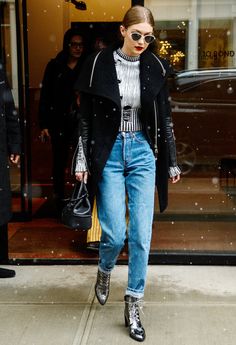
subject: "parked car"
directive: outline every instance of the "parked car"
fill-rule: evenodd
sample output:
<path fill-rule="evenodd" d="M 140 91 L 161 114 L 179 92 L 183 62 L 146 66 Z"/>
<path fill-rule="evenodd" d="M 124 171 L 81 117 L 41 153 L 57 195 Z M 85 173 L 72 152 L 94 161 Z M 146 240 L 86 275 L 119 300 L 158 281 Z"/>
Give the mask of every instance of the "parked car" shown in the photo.
<path fill-rule="evenodd" d="M 170 80 L 170 89 L 171 103 L 175 133 L 177 140 L 177 149 L 179 156 L 179 160 L 183 167 L 183 170 L 187 173 L 198 167 L 208 167 L 213 166 L 217 169 L 219 161 L 222 157 L 236 155 L 236 68 L 222 69 L 205 69 L 183 71 L 175 74 Z"/>

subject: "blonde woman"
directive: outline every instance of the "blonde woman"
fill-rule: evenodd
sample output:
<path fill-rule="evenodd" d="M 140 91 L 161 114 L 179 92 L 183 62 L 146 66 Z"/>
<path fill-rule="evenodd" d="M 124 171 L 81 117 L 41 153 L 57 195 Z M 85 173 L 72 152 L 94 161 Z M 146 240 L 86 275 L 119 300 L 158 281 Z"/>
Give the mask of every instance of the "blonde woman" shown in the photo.
<path fill-rule="evenodd" d="M 122 41 L 120 45 L 111 47 L 89 57 L 77 84 L 77 88 L 81 95 L 81 128 L 80 147 L 77 158 L 76 173 L 76 179 L 88 182 L 91 196 L 96 195 L 98 215 L 102 230 L 99 254 L 99 263 L 95 293 L 101 305 L 106 303 L 109 293 L 111 272 L 122 248 L 126 237 L 126 196 L 127 194 L 129 215 L 128 234 L 129 262 L 128 267 L 128 282 L 125 293 L 125 309 L 124 313 L 125 325 L 129 327 L 129 336 L 138 341 L 143 341 L 145 337 L 145 331 L 140 319 L 138 305 L 144 295 L 153 221 L 155 184 L 158 189 L 160 209 L 162 213 L 167 206 L 168 177 L 173 184 L 180 180 L 180 171 L 177 165 L 175 144 L 168 98 L 167 79 L 170 68 L 168 63 L 155 55 L 149 50 L 150 46 L 155 40 L 153 33 L 154 27 L 154 19 L 149 9 L 141 6 L 134 6 L 127 11 L 120 27 Z"/>

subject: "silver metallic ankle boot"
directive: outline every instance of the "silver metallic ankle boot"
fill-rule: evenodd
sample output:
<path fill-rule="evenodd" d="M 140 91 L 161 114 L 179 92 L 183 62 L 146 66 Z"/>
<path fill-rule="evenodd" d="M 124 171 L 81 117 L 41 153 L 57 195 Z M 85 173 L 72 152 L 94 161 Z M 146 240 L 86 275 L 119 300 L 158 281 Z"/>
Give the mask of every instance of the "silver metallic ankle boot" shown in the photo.
<path fill-rule="evenodd" d="M 101 305 L 103 305 L 105 304 L 107 300 L 109 295 L 110 279 L 111 274 L 109 273 L 105 273 L 98 270 L 97 277 L 97 281 L 95 287 L 95 293 L 98 300 Z"/>
<path fill-rule="evenodd" d="M 141 323 L 140 318 L 139 311 L 139 307 L 138 303 L 140 302 L 140 299 L 127 295 L 124 297 L 125 303 L 125 312 L 124 310 L 125 326 L 130 328 L 129 329 L 129 333 L 131 338 L 137 341 L 141 342 L 145 340 L 146 334 L 145 336 L 145 331 Z"/>

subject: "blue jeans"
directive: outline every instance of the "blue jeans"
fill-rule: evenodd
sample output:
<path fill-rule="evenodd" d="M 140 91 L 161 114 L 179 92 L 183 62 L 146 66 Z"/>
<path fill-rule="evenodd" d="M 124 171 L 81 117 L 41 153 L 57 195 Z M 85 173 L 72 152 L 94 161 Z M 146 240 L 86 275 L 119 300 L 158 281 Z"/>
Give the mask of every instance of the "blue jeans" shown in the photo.
<path fill-rule="evenodd" d="M 99 182 L 97 200 L 98 215 L 102 230 L 102 233 L 99 252 L 99 270 L 108 273 L 112 270 L 123 246 L 126 235 L 126 195 L 127 200 L 129 219 L 127 234 L 128 234 L 129 263 L 128 268 L 128 286 L 125 294 L 138 298 L 143 297 L 146 278 L 147 269 L 151 238 L 154 207 L 155 177 L 155 158 L 143 132 L 139 131 L 137 132 L 120 132 L 117 137 L 107 162 L 103 171 L 101 181 Z"/>

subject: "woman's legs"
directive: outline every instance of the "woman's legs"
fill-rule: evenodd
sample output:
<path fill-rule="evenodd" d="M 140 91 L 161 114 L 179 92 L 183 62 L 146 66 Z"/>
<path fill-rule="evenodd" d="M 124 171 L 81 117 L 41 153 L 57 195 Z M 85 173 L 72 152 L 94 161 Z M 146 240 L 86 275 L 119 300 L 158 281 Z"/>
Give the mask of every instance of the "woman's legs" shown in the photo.
<path fill-rule="evenodd" d="M 134 133 L 119 133 L 103 172 L 102 179 L 99 184 L 99 192 L 97 198 L 98 210 L 98 214 L 102 230 L 100 249 L 100 255 L 99 270 L 105 273 L 110 273 L 124 244 L 126 236 L 126 221 L 125 217 L 126 209 L 125 199 L 127 191 L 128 196 L 129 218 L 130 218 L 128 234 L 129 240 L 129 269 L 128 286 L 126 294 L 139 298 L 143 296 L 144 292 L 151 237 L 154 206 L 155 176 L 155 161 L 153 153 L 146 139 L 145 135 L 141 132 Z"/>
<path fill-rule="evenodd" d="M 152 228 L 154 208 L 155 176 L 155 159 L 151 149 L 143 134 L 139 132 L 135 134 L 132 143 L 130 159 L 127 161 L 126 168 L 127 173 L 126 180 L 126 188 L 128 196 L 129 222 L 128 234 L 129 248 L 129 262 L 128 285 L 126 292 L 126 294 L 137 298 L 143 297 L 145 284 L 150 247 Z"/>
<path fill-rule="evenodd" d="M 123 138 L 121 134 L 119 134 L 103 171 L 102 178 L 98 187 L 97 203 L 98 211 L 98 215 L 102 230 L 99 254 L 100 258 L 99 265 L 99 270 L 105 273 L 109 273 L 113 268 L 116 262 L 118 256 L 124 244 L 124 241 L 126 237 L 126 221 L 125 217 L 126 209 L 125 198 L 126 194 L 125 189 L 125 185 L 124 168 L 122 151 L 123 145 Z"/>
<path fill-rule="evenodd" d="M 131 139 L 127 140 L 126 167 L 126 189 L 128 196 L 129 222 L 128 232 L 129 254 L 128 281 L 128 285 L 125 296 L 125 311 L 124 309 L 125 324 L 129 329 L 130 337 L 138 341 L 144 341 L 146 337 L 145 330 L 140 319 L 139 308 L 140 298 L 143 297 L 146 280 L 146 276 L 151 238 L 153 217 L 154 205 L 155 177 L 155 161 L 153 153 L 144 135 L 140 132 L 130 134 Z"/>

